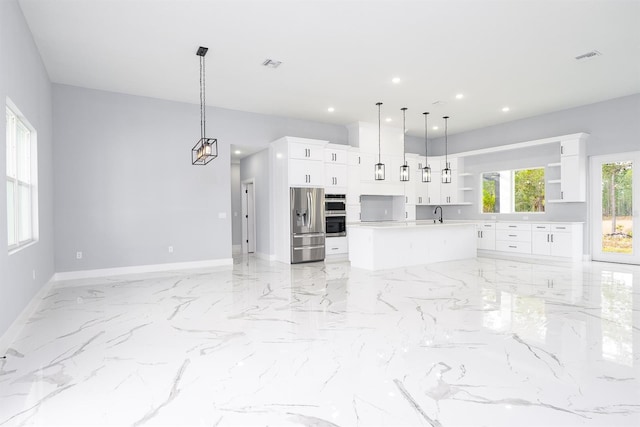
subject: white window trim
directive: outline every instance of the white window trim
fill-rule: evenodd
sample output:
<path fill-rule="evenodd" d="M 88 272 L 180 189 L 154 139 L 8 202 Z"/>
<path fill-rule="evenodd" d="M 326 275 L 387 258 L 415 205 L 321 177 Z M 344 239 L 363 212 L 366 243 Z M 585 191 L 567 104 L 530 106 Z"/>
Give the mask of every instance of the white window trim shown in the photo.
<path fill-rule="evenodd" d="M 30 161 L 30 182 L 26 182 L 17 178 L 13 178 L 6 174 L 6 182 L 13 182 L 16 189 L 21 185 L 28 185 L 30 189 L 31 231 L 29 238 L 12 245 L 8 245 L 8 235 L 6 240 L 9 255 L 13 254 L 36 243 L 39 239 L 38 200 L 38 195 L 37 184 L 38 180 L 37 167 L 37 133 L 35 129 L 24 116 L 11 100 L 7 96 L 5 108 L 29 131 Z M 14 205 L 16 209 L 15 220 L 18 221 L 17 209 L 17 205 L 14 201 Z M 19 225 L 16 223 L 16 240 L 18 239 L 17 232 Z M 18 192 L 14 190 L 14 197 L 18 199 Z M 7 142 L 5 140 L 5 151 Z"/>

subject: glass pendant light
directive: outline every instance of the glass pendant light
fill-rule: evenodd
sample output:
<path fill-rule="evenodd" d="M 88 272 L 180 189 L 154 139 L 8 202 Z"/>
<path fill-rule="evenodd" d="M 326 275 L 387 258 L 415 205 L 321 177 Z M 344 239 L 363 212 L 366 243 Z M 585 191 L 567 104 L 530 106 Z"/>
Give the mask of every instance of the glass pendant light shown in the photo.
<path fill-rule="evenodd" d="M 199 140 L 192 149 L 192 165 L 205 165 L 218 156 L 217 139 L 206 137 L 206 119 L 205 84 L 205 56 L 209 48 L 200 46 L 198 49 L 196 54 L 200 57 L 200 107 L 201 125 L 200 123 L 201 136 Z"/>
<path fill-rule="evenodd" d="M 378 131 L 379 141 L 379 162 L 375 166 L 375 180 L 385 180 L 385 165 L 381 163 L 380 145 L 381 137 L 381 124 L 380 107 L 382 104 L 382 102 L 375 103 L 378 107 L 378 123 L 379 127 Z"/>
<path fill-rule="evenodd" d="M 403 164 L 400 168 L 400 181 L 409 181 L 410 176 L 410 172 L 409 167 L 406 160 L 405 143 L 406 135 L 405 123 L 406 113 L 407 107 L 401 108 L 403 115 Z"/>
<path fill-rule="evenodd" d="M 449 116 L 444 116 L 443 118 L 445 121 L 445 167 L 442 171 L 441 182 L 446 184 L 451 183 L 452 179 L 452 174 L 448 160 L 447 153 L 448 148 L 447 129 L 447 121 L 449 118 Z"/>
<path fill-rule="evenodd" d="M 427 118 L 430 112 L 424 112 L 425 122 L 425 165 L 422 171 L 422 182 L 428 183 L 431 182 L 431 169 L 428 162 L 428 142 L 427 131 L 428 127 Z"/>

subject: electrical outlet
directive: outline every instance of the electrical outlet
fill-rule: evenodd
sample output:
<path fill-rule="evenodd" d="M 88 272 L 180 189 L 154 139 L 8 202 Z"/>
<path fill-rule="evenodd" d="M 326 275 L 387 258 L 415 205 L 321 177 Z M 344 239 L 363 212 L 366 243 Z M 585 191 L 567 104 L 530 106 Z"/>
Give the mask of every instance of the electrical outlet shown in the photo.
<path fill-rule="evenodd" d="M 76 259 L 80 260 L 81 259 L 83 258 L 83 253 L 81 251 L 77 251 L 79 252 L 76 252 Z"/>
<path fill-rule="evenodd" d="M 523 220 L 527 220 L 530 218 L 527 216 L 523 216 Z"/>
<path fill-rule="evenodd" d="M 34 281 L 36 278 L 36 270 L 34 269 L 32 271 L 32 275 Z"/>
<path fill-rule="evenodd" d="M 173 253 L 174 249 L 173 246 L 168 246 L 168 253 Z"/>
<path fill-rule="evenodd" d="M 458 214 L 461 214 L 461 209 L 458 209 Z"/>
<path fill-rule="evenodd" d="M 218 214 L 218 218 L 221 219 L 226 219 L 227 217 L 227 213 L 225 212 L 219 212 Z"/>

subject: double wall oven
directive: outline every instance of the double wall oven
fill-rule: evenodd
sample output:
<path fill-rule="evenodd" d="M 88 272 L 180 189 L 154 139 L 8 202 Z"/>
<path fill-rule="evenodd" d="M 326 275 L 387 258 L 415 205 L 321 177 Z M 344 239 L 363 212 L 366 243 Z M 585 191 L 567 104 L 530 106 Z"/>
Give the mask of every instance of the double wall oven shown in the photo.
<path fill-rule="evenodd" d="M 326 237 L 333 237 L 346 236 L 346 195 L 342 194 L 325 194 L 325 225 Z"/>

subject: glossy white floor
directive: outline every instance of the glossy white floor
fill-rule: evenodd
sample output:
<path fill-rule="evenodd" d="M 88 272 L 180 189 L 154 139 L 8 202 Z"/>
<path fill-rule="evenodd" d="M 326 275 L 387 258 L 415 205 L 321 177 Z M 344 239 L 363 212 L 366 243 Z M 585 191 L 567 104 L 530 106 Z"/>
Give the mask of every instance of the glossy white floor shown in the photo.
<path fill-rule="evenodd" d="M 244 257 L 228 270 L 171 273 L 62 283 L 53 288 L 0 365 L 0 426 L 142 426 L 163 425 L 188 426 L 461 426 L 640 425 L 640 267 L 597 263 L 557 266 L 482 258 L 372 273 L 350 268 L 347 263 L 319 263 L 291 266 Z"/>

